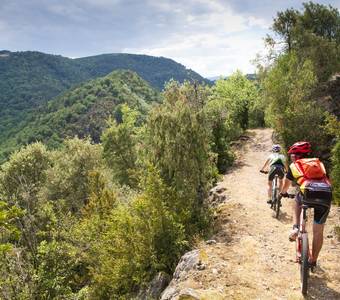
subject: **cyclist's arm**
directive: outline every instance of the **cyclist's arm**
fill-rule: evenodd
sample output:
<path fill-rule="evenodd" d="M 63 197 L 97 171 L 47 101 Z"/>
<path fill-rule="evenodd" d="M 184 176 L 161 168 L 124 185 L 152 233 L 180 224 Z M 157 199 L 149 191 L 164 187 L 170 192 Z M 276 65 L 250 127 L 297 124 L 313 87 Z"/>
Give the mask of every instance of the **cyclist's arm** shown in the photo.
<path fill-rule="evenodd" d="M 261 171 L 265 171 L 264 170 L 267 166 L 270 160 L 271 159 L 267 159 L 265 163 L 261 169 Z"/>
<path fill-rule="evenodd" d="M 287 193 L 288 190 L 292 183 L 294 178 L 290 168 L 289 167 L 284 181 L 284 182 L 281 192 L 283 194 Z"/>
<path fill-rule="evenodd" d="M 289 169 L 287 161 L 285 161 L 284 166 L 285 172 L 287 173 Z"/>

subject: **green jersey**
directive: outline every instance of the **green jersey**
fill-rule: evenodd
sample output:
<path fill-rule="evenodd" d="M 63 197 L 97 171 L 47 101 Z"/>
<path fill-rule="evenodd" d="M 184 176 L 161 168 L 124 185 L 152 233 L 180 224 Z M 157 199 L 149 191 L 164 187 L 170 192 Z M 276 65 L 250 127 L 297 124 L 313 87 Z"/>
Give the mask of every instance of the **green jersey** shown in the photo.
<path fill-rule="evenodd" d="M 284 166 L 286 162 L 286 159 L 284 155 L 279 153 L 273 153 L 268 157 L 269 161 L 269 166 L 271 166 L 275 164 L 282 164 Z"/>

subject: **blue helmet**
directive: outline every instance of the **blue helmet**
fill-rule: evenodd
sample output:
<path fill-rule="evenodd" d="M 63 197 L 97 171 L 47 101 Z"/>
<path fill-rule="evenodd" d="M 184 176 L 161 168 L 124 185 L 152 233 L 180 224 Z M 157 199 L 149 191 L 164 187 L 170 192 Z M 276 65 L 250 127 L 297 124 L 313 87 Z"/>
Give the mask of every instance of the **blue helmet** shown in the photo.
<path fill-rule="evenodd" d="M 276 144 L 272 146 L 272 151 L 275 152 L 280 152 L 281 150 L 281 146 L 277 144 Z"/>

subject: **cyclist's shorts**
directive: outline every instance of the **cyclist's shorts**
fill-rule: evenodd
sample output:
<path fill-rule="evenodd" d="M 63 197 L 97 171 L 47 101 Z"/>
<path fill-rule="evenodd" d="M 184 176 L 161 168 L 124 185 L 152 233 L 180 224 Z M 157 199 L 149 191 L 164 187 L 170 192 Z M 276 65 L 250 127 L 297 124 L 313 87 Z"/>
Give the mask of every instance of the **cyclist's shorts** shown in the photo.
<path fill-rule="evenodd" d="M 310 208 L 314 208 L 314 223 L 319 224 L 323 224 L 325 223 L 328 216 L 330 210 L 331 202 L 330 203 L 327 199 L 323 204 L 318 203 L 312 199 L 308 200 L 304 200 L 301 192 L 297 193 L 297 194 L 295 199 L 300 206 L 303 204 L 307 204 Z"/>
<path fill-rule="evenodd" d="M 271 181 L 273 180 L 276 174 L 278 175 L 280 179 L 283 179 L 284 175 L 284 166 L 281 164 L 273 164 L 270 168 L 269 174 L 268 176 L 268 180 Z"/>

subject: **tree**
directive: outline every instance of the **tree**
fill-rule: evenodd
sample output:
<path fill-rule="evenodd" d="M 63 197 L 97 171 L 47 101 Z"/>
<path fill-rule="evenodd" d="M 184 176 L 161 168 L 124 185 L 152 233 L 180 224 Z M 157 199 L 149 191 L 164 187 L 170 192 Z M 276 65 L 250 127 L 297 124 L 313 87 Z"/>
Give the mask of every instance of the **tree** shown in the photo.
<path fill-rule="evenodd" d="M 297 53 L 300 61 L 310 60 L 313 63 L 317 79 L 322 82 L 328 80 L 330 76 L 340 68 L 340 49 L 339 45 L 340 39 L 340 15 L 339 10 L 331 6 L 327 6 L 310 2 L 303 4 L 304 12 L 299 12 L 293 9 L 289 9 L 283 12 L 279 12 L 274 20 L 272 28 L 274 32 L 284 43 L 284 50 L 290 52 L 293 50 Z M 275 44 L 279 44 L 281 41 L 276 41 L 271 37 L 268 38 Z"/>
<path fill-rule="evenodd" d="M 144 183 L 145 190 L 133 199 L 128 205 L 124 204 L 118 205 L 104 220 L 105 224 L 104 231 L 96 237 L 97 243 L 93 245 L 92 254 L 92 259 L 96 266 L 92 268 L 93 282 L 90 294 L 91 299 L 106 299 L 114 295 L 121 299 L 131 299 L 139 288 L 152 279 L 155 274 L 160 271 L 171 273 L 187 244 L 183 228 L 178 217 L 170 205 L 175 202 L 176 192 L 172 189 L 166 186 L 155 169 L 150 168 Z"/>
<path fill-rule="evenodd" d="M 298 59 L 296 53 L 292 53 L 283 55 L 277 60 L 265 79 L 263 83 L 263 90 L 267 107 L 267 123 L 274 127 L 281 137 L 285 146 L 289 146 L 298 140 L 307 140 L 311 142 L 316 152 L 322 149 L 326 135 L 322 127 L 324 123 L 324 111 L 316 102 L 312 100 L 312 94 L 315 88 L 316 80 L 312 63 L 308 60 L 301 64 Z M 318 130 L 310 130 L 312 128 L 316 129 Z"/>
<path fill-rule="evenodd" d="M 147 121 L 145 137 L 146 143 L 145 148 L 147 161 L 158 169 L 161 177 L 167 185 L 173 188 L 178 194 L 178 203 L 174 204 L 173 209 L 180 215 L 189 233 L 197 230 L 197 226 L 200 222 L 200 218 L 204 216 L 203 198 L 205 198 L 207 189 L 216 175 L 215 161 L 210 148 L 211 133 L 206 115 L 203 109 L 207 99 L 206 95 L 207 91 L 205 88 L 187 83 L 180 85 L 175 82 L 170 82 L 164 93 L 165 101 L 163 105 L 157 107 L 151 112 Z"/>
<path fill-rule="evenodd" d="M 293 48 L 294 39 L 293 34 L 294 36 L 294 30 L 299 18 L 300 14 L 297 10 L 293 9 L 287 9 L 286 11 L 277 13 L 277 17 L 275 18 L 273 23 L 272 30 L 282 38 L 283 38 L 283 43 L 287 44 L 286 45 L 287 51 L 290 52 Z"/>
<path fill-rule="evenodd" d="M 138 113 L 135 111 L 130 109 L 127 105 L 123 105 L 121 109 L 122 113 L 122 122 L 118 123 L 113 120 L 108 121 L 109 128 L 105 130 L 102 136 L 103 146 L 103 154 L 107 163 L 112 170 L 115 178 L 120 184 L 127 185 L 131 187 L 136 187 L 137 183 L 137 154 L 138 132 L 136 125 Z"/>
<path fill-rule="evenodd" d="M 65 205 L 65 210 L 70 211 L 75 214 L 80 214 L 83 207 L 88 203 L 89 195 L 89 180 L 91 172 L 104 169 L 104 166 L 102 158 L 102 150 L 101 146 L 92 144 L 88 139 L 82 140 L 78 138 L 64 140 L 64 148 L 59 151 L 55 151 L 53 155 L 54 166 L 48 170 L 47 175 L 48 179 L 44 191 L 44 196 L 51 201 L 63 201 Z"/>

